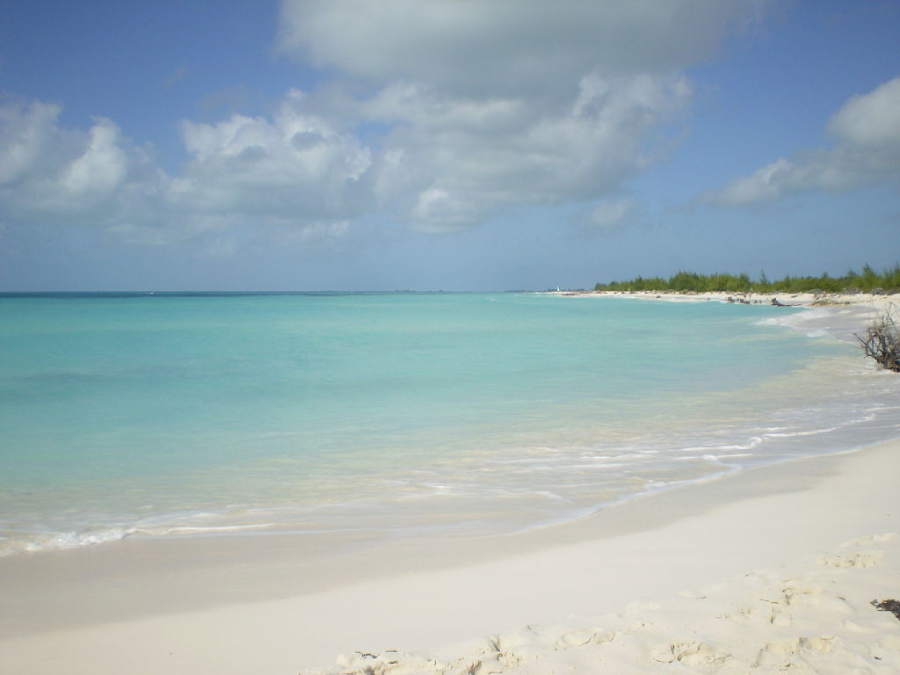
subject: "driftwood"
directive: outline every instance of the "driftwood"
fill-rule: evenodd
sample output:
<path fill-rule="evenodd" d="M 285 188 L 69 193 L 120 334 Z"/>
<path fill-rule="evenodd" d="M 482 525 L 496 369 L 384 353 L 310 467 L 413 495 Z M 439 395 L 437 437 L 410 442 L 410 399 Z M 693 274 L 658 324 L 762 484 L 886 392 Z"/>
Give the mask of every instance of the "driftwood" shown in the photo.
<path fill-rule="evenodd" d="M 788 304 L 780 302 L 777 298 L 773 297 L 771 301 L 772 306 L 783 307 L 791 307 L 800 306 L 797 304 Z"/>
<path fill-rule="evenodd" d="M 878 317 L 868 325 L 865 336 L 855 335 L 865 353 L 865 356 L 873 359 L 883 368 L 896 372 L 900 372 L 900 328 L 895 321 L 893 312 L 889 311 Z"/>

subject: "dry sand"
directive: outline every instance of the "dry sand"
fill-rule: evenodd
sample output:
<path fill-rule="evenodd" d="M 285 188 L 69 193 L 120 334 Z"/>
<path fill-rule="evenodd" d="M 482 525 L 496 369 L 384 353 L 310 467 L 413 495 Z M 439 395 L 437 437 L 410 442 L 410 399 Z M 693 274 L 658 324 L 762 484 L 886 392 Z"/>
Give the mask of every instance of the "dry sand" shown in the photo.
<path fill-rule="evenodd" d="M 0 674 L 157 674 L 424 673 L 900 673 L 900 621 L 869 603 L 900 596 L 900 528 L 896 482 L 900 472 L 900 440 L 856 452 L 794 461 L 640 498 L 609 508 L 581 521 L 504 537 L 424 539 L 383 542 L 344 538 L 313 552 L 302 538 L 272 537 L 124 542 L 79 550 L 0 559 Z"/>
<path fill-rule="evenodd" d="M 836 308 L 848 308 L 884 310 L 893 305 L 894 309 L 900 309 L 900 294 L 875 294 L 857 293 L 853 294 L 833 293 L 759 293 L 715 292 L 697 293 L 693 292 L 651 291 L 626 292 L 618 291 L 564 290 L 566 291 L 548 291 L 544 294 L 572 297 L 611 297 L 676 302 L 695 302 L 712 301 L 770 305 L 776 303 L 789 307 L 808 307 L 812 306 Z"/>

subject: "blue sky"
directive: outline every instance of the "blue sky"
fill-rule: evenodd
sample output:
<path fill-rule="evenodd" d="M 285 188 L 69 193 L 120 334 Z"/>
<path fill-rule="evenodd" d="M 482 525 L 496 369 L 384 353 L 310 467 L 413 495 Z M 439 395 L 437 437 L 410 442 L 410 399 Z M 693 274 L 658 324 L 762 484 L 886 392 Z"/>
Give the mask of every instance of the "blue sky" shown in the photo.
<path fill-rule="evenodd" d="M 841 273 L 868 263 L 879 269 L 900 263 L 900 7 L 898 0 L 698 0 L 640 1 L 348 0 L 139 2 L 8 0 L 0 6 L 0 290 L 353 290 L 490 290 L 586 287 L 602 281 L 690 270 L 782 274 Z"/>

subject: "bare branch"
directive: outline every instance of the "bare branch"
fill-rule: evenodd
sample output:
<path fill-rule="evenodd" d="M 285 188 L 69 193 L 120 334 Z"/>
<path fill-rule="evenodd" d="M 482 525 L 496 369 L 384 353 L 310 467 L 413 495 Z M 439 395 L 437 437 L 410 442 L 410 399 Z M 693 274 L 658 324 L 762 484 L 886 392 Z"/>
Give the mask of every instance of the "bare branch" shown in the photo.
<path fill-rule="evenodd" d="M 895 312 L 892 304 L 885 313 L 877 317 L 868 325 L 865 336 L 855 335 L 866 357 L 872 358 L 883 368 L 896 372 L 900 372 L 900 328 L 895 319 Z"/>

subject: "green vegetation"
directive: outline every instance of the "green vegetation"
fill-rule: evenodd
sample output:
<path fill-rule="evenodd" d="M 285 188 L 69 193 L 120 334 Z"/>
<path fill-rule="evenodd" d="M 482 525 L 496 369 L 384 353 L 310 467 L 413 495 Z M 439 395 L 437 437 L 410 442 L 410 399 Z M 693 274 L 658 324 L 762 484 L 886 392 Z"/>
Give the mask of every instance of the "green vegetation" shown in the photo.
<path fill-rule="evenodd" d="M 815 292 L 831 293 L 850 292 L 878 293 L 883 292 L 900 292 L 900 264 L 879 273 L 866 264 L 860 272 L 850 270 L 845 276 L 835 277 L 824 274 L 818 277 L 797 277 L 787 276 L 779 280 L 769 281 L 763 271 L 758 280 L 752 280 L 746 273 L 738 275 L 728 274 L 703 275 L 691 272 L 680 271 L 667 279 L 659 277 L 645 278 L 639 276 L 630 281 L 597 283 L 594 290 L 601 291 L 654 291 L 695 292 L 723 292 L 792 293 Z"/>

